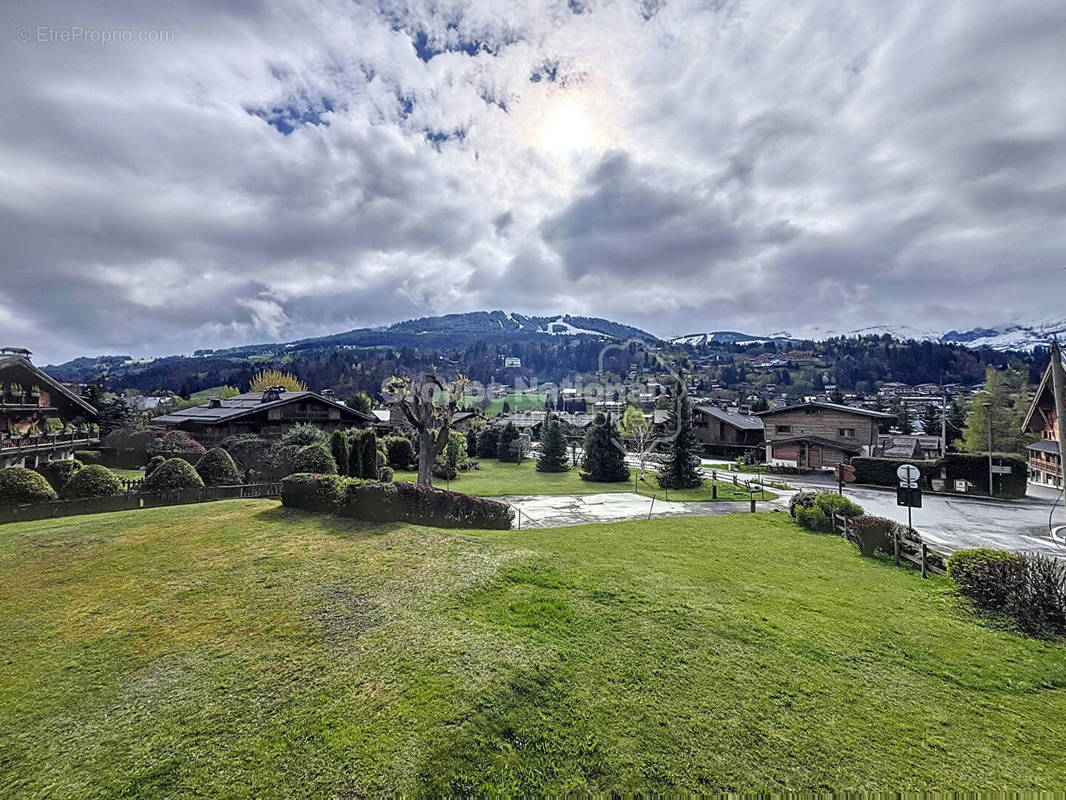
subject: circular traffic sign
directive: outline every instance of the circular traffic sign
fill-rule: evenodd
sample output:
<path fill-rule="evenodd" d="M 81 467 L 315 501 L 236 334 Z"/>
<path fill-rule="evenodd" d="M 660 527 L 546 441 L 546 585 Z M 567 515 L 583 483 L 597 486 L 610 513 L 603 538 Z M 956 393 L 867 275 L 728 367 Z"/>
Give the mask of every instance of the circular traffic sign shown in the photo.
<path fill-rule="evenodd" d="M 920 471 L 916 466 L 909 464 L 903 464 L 898 467 L 897 471 L 897 475 L 900 481 L 908 484 L 916 482 L 920 476 Z"/>

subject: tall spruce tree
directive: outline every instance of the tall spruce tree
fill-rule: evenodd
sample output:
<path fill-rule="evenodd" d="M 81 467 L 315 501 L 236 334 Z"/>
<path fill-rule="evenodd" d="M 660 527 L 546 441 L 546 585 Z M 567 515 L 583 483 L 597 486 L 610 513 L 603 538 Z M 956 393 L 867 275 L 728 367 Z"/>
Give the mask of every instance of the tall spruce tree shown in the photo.
<path fill-rule="evenodd" d="M 536 469 L 542 472 L 564 472 L 569 470 L 570 466 L 567 459 L 567 447 L 561 423 L 554 415 L 549 413 L 544 423 L 541 439 L 541 454 L 537 462 Z"/>
<path fill-rule="evenodd" d="M 928 404 L 923 406 L 919 416 L 924 435 L 932 435 L 939 436 L 941 425 L 941 409 L 936 405 Z"/>
<path fill-rule="evenodd" d="M 620 436 L 609 414 L 597 413 L 586 435 L 584 456 L 580 475 L 583 480 L 602 482 L 617 482 L 628 481 L 630 476 L 625 460 L 625 453 Z"/>
<path fill-rule="evenodd" d="M 683 379 L 679 377 L 674 392 L 673 403 L 669 411 L 664 431 L 670 438 L 667 444 L 667 453 L 658 477 L 659 486 L 670 489 L 694 488 L 702 485 L 702 477 L 699 472 L 700 460 L 697 450 L 697 442 L 693 428 L 691 403 L 688 398 Z"/>

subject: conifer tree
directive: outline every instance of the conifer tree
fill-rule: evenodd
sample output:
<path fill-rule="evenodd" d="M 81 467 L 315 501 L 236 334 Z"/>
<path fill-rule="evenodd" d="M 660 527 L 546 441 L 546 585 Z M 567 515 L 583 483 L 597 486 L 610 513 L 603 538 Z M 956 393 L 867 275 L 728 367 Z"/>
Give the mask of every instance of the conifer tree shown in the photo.
<path fill-rule="evenodd" d="M 675 387 L 673 401 L 664 428 L 665 434 L 671 438 L 667 443 L 667 453 L 658 477 L 660 487 L 678 489 L 699 487 L 703 482 L 699 471 L 700 461 L 697 451 L 697 442 L 693 428 L 691 403 L 688 398 L 683 380 L 680 376 Z"/>
<path fill-rule="evenodd" d="M 567 448 L 561 422 L 554 415 L 549 414 L 545 420 L 541 437 L 541 454 L 537 462 L 536 469 L 542 472 L 564 472 L 569 470 L 570 466 L 567 459 Z"/>
<path fill-rule="evenodd" d="M 519 437 L 519 433 L 513 422 L 509 421 L 504 428 L 500 432 L 497 444 L 497 457 L 500 461 L 511 462 L 517 461 L 517 454 L 515 445 Z"/>
<path fill-rule="evenodd" d="M 599 482 L 615 482 L 628 481 L 630 476 L 629 470 L 625 462 L 625 453 L 620 436 L 614 425 L 610 415 L 597 414 L 586 435 L 584 456 L 582 464 L 581 479 Z"/>
<path fill-rule="evenodd" d="M 349 449 L 347 436 L 343 430 L 336 430 L 331 434 L 330 445 L 331 452 L 337 464 L 339 474 L 344 475 L 348 474 Z"/>

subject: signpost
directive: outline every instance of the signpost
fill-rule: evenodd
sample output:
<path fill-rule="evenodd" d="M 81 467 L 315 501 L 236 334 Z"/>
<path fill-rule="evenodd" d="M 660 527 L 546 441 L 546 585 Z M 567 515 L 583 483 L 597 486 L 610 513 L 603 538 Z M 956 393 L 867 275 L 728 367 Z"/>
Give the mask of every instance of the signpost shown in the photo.
<path fill-rule="evenodd" d="M 843 495 L 843 485 L 845 482 L 850 483 L 855 482 L 855 470 L 853 466 L 845 464 L 837 464 L 834 469 L 834 474 L 838 481 L 838 493 Z"/>
<path fill-rule="evenodd" d="M 897 493 L 897 506 L 907 506 L 908 512 L 908 530 L 912 530 L 912 507 L 922 508 L 922 494 L 918 482 L 921 473 L 916 466 L 909 464 L 903 464 L 897 468 L 897 473 L 900 483 Z"/>

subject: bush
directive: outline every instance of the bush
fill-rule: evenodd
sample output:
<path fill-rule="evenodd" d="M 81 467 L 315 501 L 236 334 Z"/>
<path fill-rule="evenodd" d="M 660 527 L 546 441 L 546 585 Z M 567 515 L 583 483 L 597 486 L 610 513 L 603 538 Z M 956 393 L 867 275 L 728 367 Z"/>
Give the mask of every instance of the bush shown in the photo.
<path fill-rule="evenodd" d="M 343 498 L 345 486 L 349 481 L 338 475 L 328 475 L 298 473 L 287 476 L 282 480 L 281 497 L 283 505 L 314 511 L 332 512 L 337 510 Z"/>
<path fill-rule="evenodd" d="M 116 475 L 107 468 L 101 465 L 90 465 L 78 471 L 64 487 L 61 494 L 64 499 L 79 499 L 101 497 L 121 494 L 124 492 L 122 484 Z"/>
<path fill-rule="evenodd" d="M 273 454 L 276 446 L 274 442 L 254 436 L 241 438 L 229 437 L 226 441 L 230 444 L 222 444 L 230 455 L 238 469 L 244 474 L 253 473 L 265 473 L 273 471 Z"/>
<path fill-rule="evenodd" d="M 292 463 L 293 472 L 300 473 L 337 474 L 338 470 L 336 463 L 326 443 L 319 442 L 302 447 L 298 450 Z"/>
<path fill-rule="evenodd" d="M 1037 636 L 1066 635 L 1066 562 L 1056 558 L 1038 554 L 1023 555 L 1023 577 L 1011 602 L 1009 612 L 1023 632 Z"/>
<path fill-rule="evenodd" d="M 925 488 L 930 488 L 929 479 L 940 475 L 938 461 L 874 457 L 853 457 L 849 463 L 854 467 L 856 482 L 887 486 L 896 486 L 900 483 L 896 472 L 900 465 L 911 464 L 918 468 L 920 474 L 919 485 Z"/>
<path fill-rule="evenodd" d="M 518 442 L 520 434 L 514 423 L 509 421 L 499 433 L 497 439 L 497 450 L 495 454 L 499 461 L 510 462 L 517 462 L 519 459 Z"/>
<path fill-rule="evenodd" d="M 879 549 L 888 552 L 893 552 L 892 540 L 897 527 L 896 521 L 881 517 L 862 515 L 851 518 L 848 527 L 848 537 L 856 546 L 859 550 L 861 555 L 868 557 L 873 556 Z"/>
<path fill-rule="evenodd" d="M 822 492 L 816 494 L 809 505 L 796 504 L 794 509 L 796 521 L 806 529 L 830 533 L 834 532 L 832 515 L 836 513 L 849 519 L 857 517 L 863 514 L 863 509 L 859 506 L 841 495 L 830 492 Z"/>
<path fill-rule="evenodd" d="M 173 454 L 185 454 L 198 457 L 206 452 L 206 448 L 183 431 L 179 430 L 173 430 L 160 437 L 153 439 L 148 448 L 148 453 Z"/>
<path fill-rule="evenodd" d="M 153 472 L 162 464 L 166 461 L 165 456 L 157 455 L 151 458 L 145 468 L 145 478 Z"/>
<path fill-rule="evenodd" d="M 392 435 L 384 438 L 383 442 L 387 452 L 388 464 L 393 470 L 406 470 L 414 464 L 415 458 L 414 446 L 408 437 L 400 435 Z"/>
<path fill-rule="evenodd" d="M 813 491 L 800 491 L 791 497 L 789 503 L 789 513 L 794 519 L 798 519 L 797 514 L 798 508 L 812 508 L 818 493 Z"/>
<path fill-rule="evenodd" d="M 154 492 L 185 488 L 199 488 L 204 486 L 203 482 L 191 463 L 182 458 L 174 457 L 166 460 L 148 476 L 144 480 L 141 485 L 141 492 Z"/>
<path fill-rule="evenodd" d="M 83 465 L 96 464 L 102 463 L 103 456 L 100 450 L 77 450 L 73 452 L 74 459 L 80 461 Z"/>
<path fill-rule="evenodd" d="M 495 459 L 497 456 L 499 437 L 499 431 L 493 427 L 487 427 L 479 433 L 477 443 L 477 455 L 482 458 L 491 458 Z"/>
<path fill-rule="evenodd" d="M 208 451 L 196 464 L 196 470 L 206 486 L 225 486 L 238 485 L 242 482 L 240 473 L 234 461 L 228 452 L 219 446 Z"/>
<path fill-rule="evenodd" d="M 357 441 L 360 455 L 360 469 L 359 476 L 351 472 L 352 477 L 362 476 L 367 479 L 375 479 L 378 473 L 378 440 L 374 429 L 366 428 L 360 431 L 360 435 Z"/>
<path fill-rule="evenodd" d="M 1022 557 L 1014 553 L 986 548 L 959 550 L 951 555 L 947 563 L 948 574 L 955 583 L 958 592 L 971 601 L 978 610 L 995 613 L 1004 613 L 1009 610 L 1023 580 L 1024 566 Z"/>
<path fill-rule="evenodd" d="M 13 505 L 48 501 L 57 499 L 57 494 L 42 475 L 32 470 L 22 467 L 10 467 L 0 470 L 0 504 Z"/>
<path fill-rule="evenodd" d="M 66 459 L 47 462 L 39 465 L 36 469 L 46 480 L 52 488 L 58 492 L 66 485 L 74 474 L 83 467 L 82 463 L 75 459 Z"/>
<path fill-rule="evenodd" d="M 289 475 L 295 471 L 294 466 L 296 457 L 301 448 L 296 445 L 287 445 L 279 442 L 272 446 L 270 457 L 271 471 L 274 477 L 279 478 Z"/>
<path fill-rule="evenodd" d="M 304 423 L 299 423 L 290 428 L 281 438 L 281 443 L 285 445 L 293 445 L 299 447 L 303 447 L 314 444 L 327 444 L 329 437 L 325 432 L 312 424 Z"/>
<path fill-rule="evenodd" d="M 888 486 L 898 486 L 897 468 L 904 464 L 912 464 L 919 468 L 920 474 L 919 484 L 924 488 L 930 488 L 932 479 L 944 475 L 945 491 L 952 491 L 955 480 L 966 480 L 974 486 L 975 493 L 988 493 L 988 463 L 987 454 L 962 453 L 949 453 L 937 460 L 925 460 L 861 457 L 852 458 L 850 464 L 855 467 L 856 482 Z M 997 496 L 1014 497 L 1024 497 L 1026 490 L 1027 465 L 1024 460 L 1012 454 L 992 454 L 996 464 L 1010 467 L 1010 474 L 995 476 Z"/>
<path fill-rule="evenodd" d="M 410 483 L 350 482 L 345 486 L 344 497 L 340 509 L 341 515 L 379 522 L 403 521 L 433 526 L 484 529 L 510 529 L 514 514 L 510 507 L 500 502 Z"/>
<path fill-rule="evenodd" d="M 394 470 L 389 465 L 384 465 L 379 468 L 378 481 L 384 483 L 389 483 L 393 481 L 394 477 Z"/>

